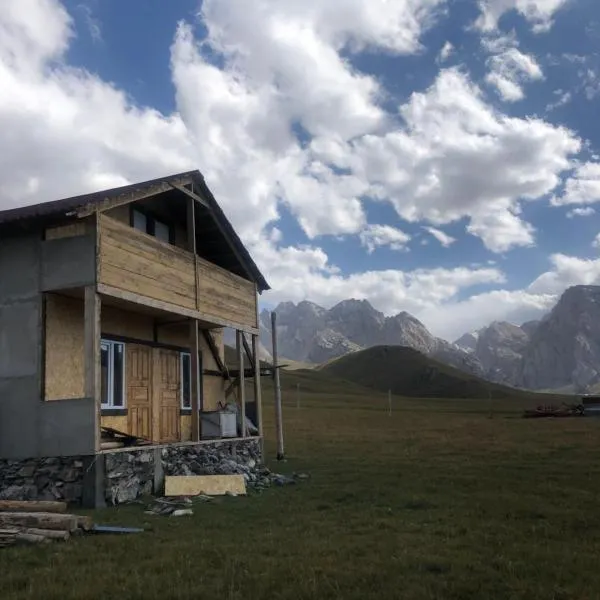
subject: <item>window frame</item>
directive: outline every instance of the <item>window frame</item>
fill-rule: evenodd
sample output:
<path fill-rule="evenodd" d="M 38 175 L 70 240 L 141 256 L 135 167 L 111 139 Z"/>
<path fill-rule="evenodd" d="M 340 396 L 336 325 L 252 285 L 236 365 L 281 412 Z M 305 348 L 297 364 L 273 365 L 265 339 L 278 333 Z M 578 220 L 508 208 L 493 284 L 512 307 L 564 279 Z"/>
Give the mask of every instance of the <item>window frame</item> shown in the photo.
<path fill-rule="evenodd" d="M 126 378 L 126 346 L 124 342 L 101 338 L 101 353 L 105 346 L 108 347 L 108 386 L 107 403 L 101 402 L 101 411 L 125 411 L 127 407 Z M 122 380 L 121 384 L 122 398 L 122 404 L 116 406 L 114 403 L 115 382 L 114 375 L 114 359 L 116 346 L 122 347 Z"/>
<path fill-rule="evenodd" d="M 180 356 L 180 410 L 181 414 L 186 414 L 188 415 L 192 413 L 192 371 L 191 352 L 187 350 L 180 350 L 179 354 Z M 183 357 L 184 355 L 189 357 L 189 374 L 190 380 L 189 384 L 190 394 L 190 406 L 184 406 L 183 402 L 184 379 Z M 202 361 L 202 353 L 200 350 L 198 354 L 199 382 L 199 402 L 198 411 L 202 413 L 203 407 L 203 384 Z"/>
<path fill-rule="evenodd" d="M 130 205 L 130 226 L 136 230 L 156 238 L 159 242 L 175 245 L 175 228 L 172 222 L 155 216 L 155 215 L 145 209 L 138 206 Z M 159 223 L 168 229 L 168 242 L 156 236 L 156 223 Z M 135 214 L 136 212 L 143 216 L 146 221 L 146 230 L 144 231 L 135 227 Z"/>
<path fill-rule="evenodd" d="M 187 411 L 191 412 L 192 406 L 192 373 L 191 352 L 181 351 L 180 354 L 180 410 L 183 411 Z M 189 376 L 190 380 L 189 382 L 190 396 L 189 400 L 190 402 L 189 406 L 184 406 L 184 357 L 187 356 L 189 360 Z"/>

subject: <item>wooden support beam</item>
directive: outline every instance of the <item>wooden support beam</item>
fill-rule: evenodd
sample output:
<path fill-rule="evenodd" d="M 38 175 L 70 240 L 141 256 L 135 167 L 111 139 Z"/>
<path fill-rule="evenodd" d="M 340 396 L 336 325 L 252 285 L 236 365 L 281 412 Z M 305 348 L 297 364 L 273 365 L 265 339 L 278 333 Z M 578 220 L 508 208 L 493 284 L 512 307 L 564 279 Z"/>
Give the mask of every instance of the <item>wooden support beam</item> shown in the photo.
<path fill-rule="evenodd" d="M 202 329 L 202 333 L 220 372 L 222 373 L 225 378 L 230 379 L 227 370 L 223 361 L 220 355 L 216 344 L 214 339 L 211 334 L 209 330 Z"/>
<path fill-rule="evenodd" d="M 254 360 L 254 396 L 256 407 L 257 426 L 260 438 L 261 452 L 261 458 L 264 454 L 264 444 L 263 427 L 262 406 L 261 382 L 260 378 L 261 374 L 259 355 L 259 335 L 252 335 L 252 348 Z"/>
<path fill-rule="evenodd" d="M 101 212 L 119 206 L 137 201 L 169 191 L 176 185 L 183 185 L 190 182 L 191 178 L 188 176 L 172 182 L 168 182 L 162 181 L 152 185 L 139 188 L 114 197 L 108 197 L 97 203 L 96 202 L 85 205 L 73 211 L 77 217 L 82 218 L 90 215 L 96 212 Z"/>
<path fill-rule="evenodd" d="M 190 319 L 190 338 L 189 343 L 190 347 L 191 371 L 191 427 L 192 441 L 199 441 L 201 437 L 200 405 L 201 384 L 200 369 L 200 354 L 198 328 L 198 322 L 194 319 Z"/>
<path fill-rule="evenodd" d="M 281 390 L 280 381 L 280 375 L 278 365 L 277 336 L 276 319 L 276 314 L 273 310 L 271 314 L 272 342 L 273 368 L 274 372 L 275 392 L 275 406 L 277 445 L 277 460 L 284 460 L 284 455 L 283 433 L 282 412 Z"/>
<path fill-rule="evenodd" d="M 251 369 L 253 370 L 255 369 L 254 358 L 252 352 L 244 334 L 242 332 L 242 337 L 245 353 L 246 351 L 246 356 L 247 356 L 250 363 Z"/>
<path fill-rule="evenodd" d="M 100 324 L 101 300 L 94 286 L 86 286 L 84 294 L 84 382 L 85 396 L 94 400 L 95 448 L 96 452 L 100 450 L 101 436 L 101 382 L 100 359 L 101 347 L 100 340 L 101 322 Z"/>
<path fill-rule="evenodd" d="M 241 437 L 247 437 L 246 417 L 245 394 L 245 372 L 244 365 L 243 336 L 243 332 L 239 330 L 236 330 L 236 347 L 239 366 L 238 386 L 241 417 Z"/>
<path fill-rule="evenodd" d="M 209 210 L 212 210 L 212 208 L 205 199 L 190 190 L 183 185 L 176 183 L 172 183 L 171 186 L 175 189 L 185 194 L 190 198 L 194 200 Z"/>
<path fill-rule="evenodd" d="M 234 378 L 236 379 L 232 379 L 229 385 L 225 391 L 225 398 L 228 398 L 234 390 L 238 387 L 239 383 L 238 378 Z"/>

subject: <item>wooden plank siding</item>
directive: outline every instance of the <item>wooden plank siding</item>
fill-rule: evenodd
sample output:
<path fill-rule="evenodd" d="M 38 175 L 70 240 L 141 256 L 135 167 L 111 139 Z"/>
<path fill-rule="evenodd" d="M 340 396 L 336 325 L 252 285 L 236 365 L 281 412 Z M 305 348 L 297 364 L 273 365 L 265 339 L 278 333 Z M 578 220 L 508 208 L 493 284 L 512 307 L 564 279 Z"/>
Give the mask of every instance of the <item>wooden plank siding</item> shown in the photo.
<path fill-rule="evenodd" d="M 173 307 L 173 311 L 186 316 L 194 316 L 200 320 L 213 323 L 218 326 L 230 326 L 252 332 L 257 329 L 257 298 L 254 284 L 187 251 L 166 243 L 105 215 L 99 215 L 99 284 Z"/>

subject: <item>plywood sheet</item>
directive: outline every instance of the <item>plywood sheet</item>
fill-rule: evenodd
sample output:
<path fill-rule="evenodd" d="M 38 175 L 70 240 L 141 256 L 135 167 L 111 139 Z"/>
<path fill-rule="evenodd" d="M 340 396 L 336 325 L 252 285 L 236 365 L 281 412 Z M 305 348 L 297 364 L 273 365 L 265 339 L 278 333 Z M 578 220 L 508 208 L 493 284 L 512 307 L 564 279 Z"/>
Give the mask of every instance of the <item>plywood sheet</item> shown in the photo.
<path fill-rule="evenodd" d="M 239 495 L 246 495 L 246 486 L 244 476 L 240 474 L 238 475 L 216 475 L 194 476 L 167 476 L 165 479 L 165 496 L 191 496 L 200 494 L 211 495 L 224 495 L 228 492 Z"/>
<path fill-rule="evenodd" d="M 45 301 L 45 400 L 55 400 L 81 398 L 85 396 L 84 371 L 84 306 L 82 300 L 47 293 Z"/>

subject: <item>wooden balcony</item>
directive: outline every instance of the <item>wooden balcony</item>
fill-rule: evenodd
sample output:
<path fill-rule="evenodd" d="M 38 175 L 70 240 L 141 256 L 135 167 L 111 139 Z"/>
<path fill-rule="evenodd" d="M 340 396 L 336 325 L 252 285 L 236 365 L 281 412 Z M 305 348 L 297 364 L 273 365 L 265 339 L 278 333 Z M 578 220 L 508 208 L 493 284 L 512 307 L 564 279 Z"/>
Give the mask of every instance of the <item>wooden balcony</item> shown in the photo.
<path fill-rule="evenodd" d="M 231 327 L 251 333 L 258 333 L 257 310 L 257 291 L 254 283 L 211 263 L 188 251 L 164 242 L 137 230 L 111 217 L 100 214 L 98 224 L 98 292 L 192 318 L 217 327 Z"/>

